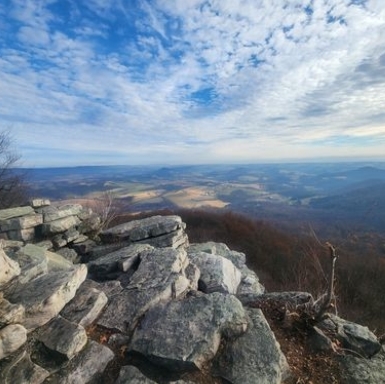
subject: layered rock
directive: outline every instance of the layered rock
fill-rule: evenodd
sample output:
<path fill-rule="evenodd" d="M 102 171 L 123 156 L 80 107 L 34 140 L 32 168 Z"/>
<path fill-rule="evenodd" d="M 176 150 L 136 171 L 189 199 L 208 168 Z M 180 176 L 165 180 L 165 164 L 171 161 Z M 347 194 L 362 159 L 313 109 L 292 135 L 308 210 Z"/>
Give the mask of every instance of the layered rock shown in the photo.
<path fill-rule="evenodd" d="M 188 240 L 184 231 L 185 225 L 179 216 L 155 216 L 140 220 L 136 220 L 116 226 L 112 228 L 103 231 L 99 234 L 103 242 L 117 242 L 128 241 L 132 243 L 138 242 L 145 243 L 158 247 L 170 247 L 177 248 L 186 245 Z"/>
<path fill-rule="evenodd" d="M 230 250 L 225 244 L 211 242 L 189 245 L 182 219 L 176 216 L 157 216 L 120 225 L 102 232 L 101 243 L 82 234 L 95 231 L 100 220 L 89 210 L 77 205 L 51 207 L 48 201 L 36 199 L 27 207 L 0 211 L 0 229 L 4 238 L 0 251 L 0 382 L 16 384 L 66 383 L 147 383 L 190 384 L 209 381 L 237 384 L 258 383 L 283 383 L 289 375 L 287 362 L 261 308 L 300 308 L 313 303 L 313 297 L 305 292 L 265 292 L 255 272 L 248 270 L 244 253 Z M 346 383 L 380 383 L 385 369 L 384 353 L 375 335 L 366 328 L 331 315 L 310 329 L 310 340 L 320 350 L 332 352 L 336 342 L 354 354 L 341 359 Z M 34 244 L 29 243 L 27 233 L 33 234 Z M 124 360 L 125 367 L 117 367 Z M 18 232 L 13 241 L 13 231 Z"/>

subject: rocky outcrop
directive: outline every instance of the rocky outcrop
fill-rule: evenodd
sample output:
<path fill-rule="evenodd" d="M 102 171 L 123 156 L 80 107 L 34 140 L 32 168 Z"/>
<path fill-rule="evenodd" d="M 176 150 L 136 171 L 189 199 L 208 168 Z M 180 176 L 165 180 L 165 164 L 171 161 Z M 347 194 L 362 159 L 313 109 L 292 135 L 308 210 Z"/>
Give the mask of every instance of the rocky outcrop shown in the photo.
<path fill-rule="evenodd" d="M 137 242 L 149 244 L 158 247 L 170 247 L 177 248 L 181 246 L 187 245 L 187 237 L 184 231 L 185 225 L 179 216 L 155 216 L 140 220 L 136 220 L 116 226 L 112 228 L 103 231 L 99 234 L 103 242 L 117 242 L 128 241 L 131 243 L 137 243 Z"/>
<path fill-rule="evenodd" d="M 0 228 L 3 239 L 0 254 L 0 382 L 16 384 L 27 383 L 92 383 L 101 382 L 109 384 L 136 383 L 189 384 L 205 382 L 248 383 L 283 383 L 290 374 L 286 359 L 261 309 L 271 306 L 293 308 L 300 307 L 314 300 L 307 292 L 266 293 L 256 274 L 247 267 L 245 254 L 228 249 L 225 244 L 211 242 L 189 245 L 182 219 L 176 216 L 157 216 L 124 224 L 101 232 L 99 241 L 90 237 L 97 227 L 98 220 L 92 212 L 77 205 L 54 207 L 45 200 L 35 200 L 27 207 L 0 211 Z M 347 356 L 341 362 L 347 374 L 347 382 L 378 383 L 385 370 L 385 360 L 378 341 L 369 329 L 330 315 L 314 327 L 313 337 L 320 349 L 331 350 L 335 340 L 361 357 Z"/>

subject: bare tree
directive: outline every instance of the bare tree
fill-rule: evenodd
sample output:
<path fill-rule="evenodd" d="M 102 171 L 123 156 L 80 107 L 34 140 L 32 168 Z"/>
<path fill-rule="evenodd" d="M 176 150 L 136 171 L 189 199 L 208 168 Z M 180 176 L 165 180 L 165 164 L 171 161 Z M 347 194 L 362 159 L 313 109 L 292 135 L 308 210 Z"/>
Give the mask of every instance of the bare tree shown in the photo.
<path fill-rule="evenodd" d="M 14 168 L 19 164 L 20 156 L 13 148 L 13 141 L 9 131 L 2 131 L 0 134 L 0 209 L 3 209 L 19 205 L 25 202 L 27 194 L 27 189 L 23 174 Z"/>

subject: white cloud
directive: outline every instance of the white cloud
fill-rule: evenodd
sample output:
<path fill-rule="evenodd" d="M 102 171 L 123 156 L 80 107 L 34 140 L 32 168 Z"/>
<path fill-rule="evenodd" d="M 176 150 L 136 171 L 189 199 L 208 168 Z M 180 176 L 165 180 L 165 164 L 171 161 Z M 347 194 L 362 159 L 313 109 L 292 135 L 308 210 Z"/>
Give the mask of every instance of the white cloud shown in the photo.
<path fill-rule="evenodd" d="M 126 3 L 95 0 L 86 3 L 88 8 L 101 19 L 91 19 L 89 13 L 76 24 L 82 9 L 79 3 L 72 2 L 71 30 L 60 29 L 52 23 L 55 16 L 47 7 L 48 1 L 25 1 L 17 0 L 11 14 L 21 24 L 16 33 L 23 47 L 0 48 L 0 107 L 2 120 L 12 125 L 26 148 L 32 141 L 36 147 L 83 149 L 104 154 L 110 150 L 120 156 L 131 153 L 143 160 L 179 161 L 183 152 L 186 161 L 219 161 L 233 158 L 239 161 L 258 158 L 322 155 L 325 151 L 321 144 L 360 138 L 385 138 L 385 6 L 380 1 L 368 0 L 363 7 L 344 0 L 284 1 L 245 0 L 241 2 L 226 0 L 205 2 L 196 0 L 143 2 L 134 17 Z M 364 155 L 385 153 L 384 142 L 366 144 L 358 151 Z M 199 100 L 198 90 L 213 98 L 210 106 Z M 111 35 L 115 24 L 120 19 L 122 33 Z M 132 20 L 144 14 L 148 16 L 132 24 Z M 7 29 L 11 30 L 11 23 L 1 19 Z M 303 9 L 313 3 L 312 13 Z"/>

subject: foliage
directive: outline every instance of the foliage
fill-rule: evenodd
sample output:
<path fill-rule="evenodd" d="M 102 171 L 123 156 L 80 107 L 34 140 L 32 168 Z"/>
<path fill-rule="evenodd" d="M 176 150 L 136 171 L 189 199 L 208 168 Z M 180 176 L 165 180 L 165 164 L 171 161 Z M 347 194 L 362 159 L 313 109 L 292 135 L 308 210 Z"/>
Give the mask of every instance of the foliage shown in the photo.
<path fill-rule="evenodd" d="M 25 202 L 27 195 L 27 189 L 24 175 L 19 171 L 15 170 L 15 167 L 19 164 L 20 156 L 13 150 L 13 142 L 9 132 L 3 130 L 0 134 L 0 209 L 3 209 L 20 205 Z"/>

